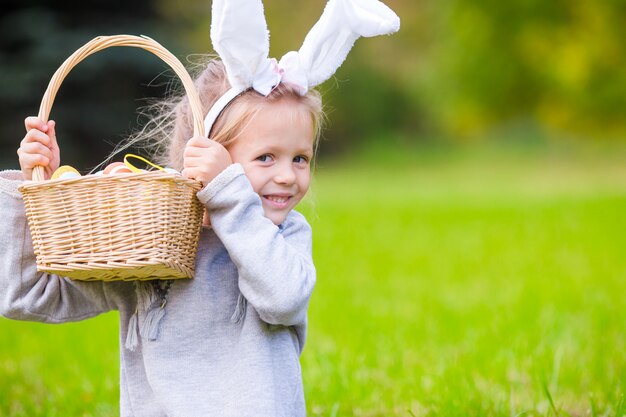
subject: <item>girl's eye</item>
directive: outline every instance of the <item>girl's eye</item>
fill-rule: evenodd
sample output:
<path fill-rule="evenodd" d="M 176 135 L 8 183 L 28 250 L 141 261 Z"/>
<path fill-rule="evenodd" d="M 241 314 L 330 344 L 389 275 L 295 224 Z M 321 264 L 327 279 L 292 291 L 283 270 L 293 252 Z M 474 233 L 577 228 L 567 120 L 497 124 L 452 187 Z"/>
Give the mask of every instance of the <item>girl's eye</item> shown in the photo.
<path fill-rule="evenodd" d="M 308 161 L 308 159 L 304 156 L 296 156 L 293 161 L 296 163 L 307 163 Z"/>
<path fill-rule="evenodd" d="M 258 161 L 263 162 L 271 162 L 272 160 L 272 159 L 271 155 L 267 154 L 265 154 L 258 157 L 257 158 Z"/>

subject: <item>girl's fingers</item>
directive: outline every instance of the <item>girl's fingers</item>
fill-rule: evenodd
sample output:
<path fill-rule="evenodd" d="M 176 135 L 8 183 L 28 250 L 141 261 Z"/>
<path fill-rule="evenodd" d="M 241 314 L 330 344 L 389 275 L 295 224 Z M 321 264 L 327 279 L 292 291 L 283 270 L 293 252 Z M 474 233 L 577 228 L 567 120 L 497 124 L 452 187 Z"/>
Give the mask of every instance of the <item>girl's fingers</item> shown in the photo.
<path fill-rule="evenodd" d="M 199 181 L 205 186 L 211 181 L 227 166 L 232 163 L 230 156 L 225 148 L 220 144 L 207 138 L 201 137 L 193 137 L 188 141 L 183 154 L 183 169 L 182 173 L 185 177 Z"/>
<path fill-rule="evenodd" d="M 50 159 L 52 158 L 53 152 L 46 146 L 38 142 L 29 142 L 23 144 L 20 148 L 21 154 L 26 155 L 40 154 Z"/>
<path fill-rule="evenodd" d="M 201 137 L 194 137 L 188 141 L 184 151 L 184 156 L 199 156 L 203 155 L 214 154 L 227 153 L 227 150 L 219 143 L 209 139 Z"/>
<path fill-rule="evenodd" d="M 196 167 L 207 170 L 211 170 L 213 165 L 220 164 L 221 160 L 217 154 L 208 153 L 204 153 L 197 156 L 186 156 L 183 160 L 183 167 L 186 168 Z"/>
<path fill-rule="evenodd" d="M 35 129 L 40 130 L 44 132 L 48 130 L 48 126 L 43 120 L 38 117 L 32 116 L 25 118 L 25 125 L 26 131 L 31 131 L 29 130 Z"/>
<path fill-rule="evenodd" d="M 214 141 L 205 137 L 199 136 L 195 136 L 188 140 L 187 145 L 187 146 L 203 148 L 209 148 L 216 145 L 218 143 Z"/>
<path fill-rule="evenodd" d="M 58 147 L 56 136 L 55 127 L 55 121 L 51 120 L 49 120 L 47 124 L 48 128 L 48 129 L 47 133 L 50 139 L 52 148 L 53 147 Z"/>
<path fill-rule="evenodd" d="M 183 167 L 186 168 L 193 168 L 205 166 L 209 164 L 211 159 L 204 155 L 201 155 L 197 156 L 186 156 L 183 161 Z"/>
<path fill-rule="evenodd" d="M 184 158 L 195 157 L 201 157 L 204 155 L 208 155 L 211 151 L 207 148 L 205 147 L 187 146 L 184 151 Z"/>
<path fill-rule="evenodd" d="M 199 174 L 197 170 L 193 168 L 185 168 L 181 173 L 183 177 L 190 179 L 196 179 L 198 175 Z"/>
<path fill-rule="evenodd" d="M 188 158 L 189 157 L 194 156 L 199 152 L 198 148 L 194 146 L 190 146 L 188 143 L 184 150 L 183 155 L 184 158 Z"/>
<path fill-rule="evenodd" d="M 19 161 L 22 169 L 26 169 L 30 170 L 36 166 L 40 166 L 47 167 L 50 163 L 50 159 L 42 154 L 24 154 L 20 156 Z"/>
<path fill-rule="evenodd" d="M 207 147 L 187 146 L 184 151 L 183 158 L 194 157 L 211 157 L 211 155 L 218 155 L 220 151 L 214 146 L 212 145 Z"/>
<path fill-rule="evenodd" d="M 42 154 L 20 154 L 19 161 L 21 170 L 32 170 L 35 166 L 50 167 L 51 162 L 50 158 Z"/>
<path fill-rule="evenodd" d="M 48 147 L 52 146 L 52 141 L 50 137 L 45 133 L 39 130 L 31 129 L 25 136 L 23 142 L 22 140 L 22 145 L 28 143 L 40 143 Z"/>
<path fill-rule="evenodd" d="M 24 179 L 30 180 L 32 177 L 32 171 L 35 166 L 41 166 L 45 168 L 45 177 L 49 178 L 52 171 L 58 167 L 59 163 L 59 149 L 56 139 L 55 126 L 55 122 L 50 120 L 46 122 L 37 117 L 32 116 L 25 119 L 25 125 L 27 132 L 23 139 L 17 152 L 19 157 L 19 162 L 23 173 Z"/>

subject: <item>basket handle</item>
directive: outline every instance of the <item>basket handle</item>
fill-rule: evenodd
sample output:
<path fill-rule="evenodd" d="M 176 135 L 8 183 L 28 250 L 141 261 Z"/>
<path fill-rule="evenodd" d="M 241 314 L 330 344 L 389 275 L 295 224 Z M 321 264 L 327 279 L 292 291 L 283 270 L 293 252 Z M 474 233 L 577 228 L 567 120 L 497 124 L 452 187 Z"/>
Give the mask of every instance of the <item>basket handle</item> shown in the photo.
<path fill-rule="evenodd" d="M 77 50 L 69 57 L 63 63 L 54 74 L 48 85 L 41 102 L 38 117 L 47 122 L 54 99 L 62 82 L 71 69 L 88 56 L 94 53 L 110 47 L 119 46 L 126 46 L 144 49 L 159 57 L 170 66 L 181 80 L 189 99 L 193 120 L 194 136 L 205 136 L 201 102 L 192 80 L 182 63 L 172 54 L 160 44 L 147 36 L 119 35 L 113 36 L 100 36 L 93 39 Z M 35 166 L 33 172 L 33 181 L 44 181 L 44 170 L 42 166 Z"/>

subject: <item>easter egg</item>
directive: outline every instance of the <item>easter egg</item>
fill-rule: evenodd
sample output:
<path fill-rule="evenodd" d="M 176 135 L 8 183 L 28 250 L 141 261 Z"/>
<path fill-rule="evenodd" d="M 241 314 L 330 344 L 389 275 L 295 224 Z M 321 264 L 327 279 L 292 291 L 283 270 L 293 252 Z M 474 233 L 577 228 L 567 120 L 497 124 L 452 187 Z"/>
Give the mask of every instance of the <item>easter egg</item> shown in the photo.
<path fill-rule="evenodd" d="M 128 173 L 132 173 L 131 169 L 128 167 L 122 162 L 114 162 L 106 166 L 104 170 L 104 174 L 109 174 Z"/>
<path fill-rule="evenodd" d="M 65 179 L 78 178 L 82 176 L 78 173 L 71 171 L 70 171 L 62 173 L 59 177 L 59 179 Z"/>
<path fill-rule="evenodd" d="M 133 173 L 131 172 L 134 172 L 128 167 L 124 165 L 125 166 L 117 166 L 110 170 L 109 174 Z"/>
<path fill-rule="evenodd" d="M 68 165 L 63 165 L 65 166 L 61 166 L 55 170 L 50 179 L 67 178 L 72 178 L 79 177 L 82 175 L 76 169 Z M 73 176 L 67 176 L 71 174 Z"/>

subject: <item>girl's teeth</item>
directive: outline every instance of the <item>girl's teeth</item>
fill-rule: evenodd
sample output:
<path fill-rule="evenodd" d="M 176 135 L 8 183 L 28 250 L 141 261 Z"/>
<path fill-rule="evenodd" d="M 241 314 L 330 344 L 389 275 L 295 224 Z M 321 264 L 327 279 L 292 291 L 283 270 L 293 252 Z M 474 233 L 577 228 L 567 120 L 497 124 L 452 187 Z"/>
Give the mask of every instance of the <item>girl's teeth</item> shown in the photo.
<path fill-rule="evenodd" d="M 282 203 L 286 202 L 288 198 L 286 197 L 280 197 L 272 196 L 268 196 L 267 198 L 272 201 L 278 203 Z"/>

